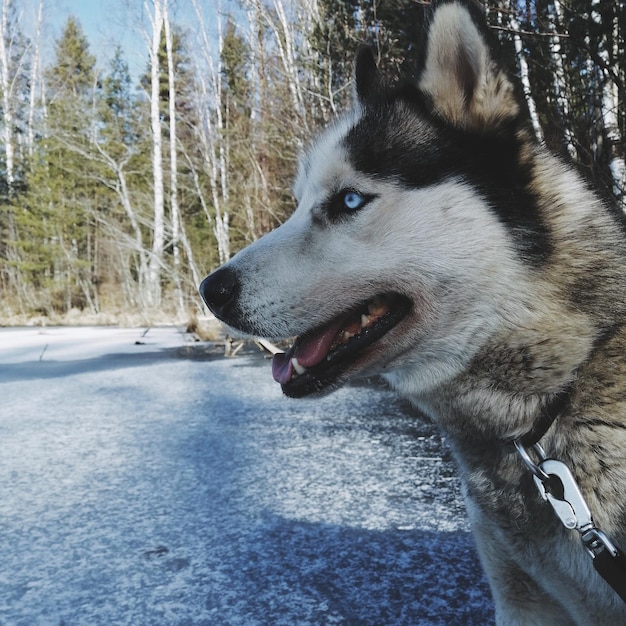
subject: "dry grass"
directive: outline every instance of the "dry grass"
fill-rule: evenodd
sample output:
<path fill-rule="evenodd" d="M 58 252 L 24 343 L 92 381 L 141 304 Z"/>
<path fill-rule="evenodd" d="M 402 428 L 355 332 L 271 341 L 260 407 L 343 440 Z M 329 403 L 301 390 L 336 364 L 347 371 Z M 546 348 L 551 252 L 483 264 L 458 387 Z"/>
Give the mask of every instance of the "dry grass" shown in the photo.
<path fill-rule="evenodd" d="M 72 309 L 68 313 L 47 315 L 28 315 L 10 314 L 0 311 L 0 327 L 93 326 L 115 326 L 127 328 L 135 328 L 173 325 L 183 327 L 187 332 L 195 335 L 198 341 L 209 342 L 222 342 L 226 338 L 226 333 L 222 324 L 217 319 L 207 317 L 199 318 L 193 314 L 188 314 L 185 319 L 163 312 L 152 312 L 148 315 L 135 312 L 128 312 L 124 311 L 93 314 L 76 309 Z"/>
<path fill-rule="evenodd" d="M 200 320 L 194 316 L 192 316 L 186 325 L 186 332 L 195 334 L 200 341 L 210 342 L 224 341 L 226 334 L 223 324 L 214 318 L 204 318 Z"/>

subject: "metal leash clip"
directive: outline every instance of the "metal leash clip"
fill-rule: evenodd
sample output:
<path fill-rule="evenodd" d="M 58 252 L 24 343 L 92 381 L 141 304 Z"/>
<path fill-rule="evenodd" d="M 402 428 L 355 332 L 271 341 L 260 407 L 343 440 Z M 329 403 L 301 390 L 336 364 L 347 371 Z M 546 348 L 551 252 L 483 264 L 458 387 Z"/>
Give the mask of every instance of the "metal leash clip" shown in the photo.
<path fill-rule="evenodd" d="M 569 469 L 563 462 L 552 459 L 545 459 L 540 464 L 541 468 L 549 478 L 544 482 L 535 476 L 534 481 L 542 497 L 549 502 L 564 526 L 569 529 L 575 529 L 582 533 L 589 528 L 593 527 L 593 521 L 591 513 L 574 478 Z"/>
<path fill-rule="evenodd" d="M 617 556 L 617 549 L 603 532 L 596 528 L 589 508 L 569 468 L 561 461 L 547 458 L 544 451 L 538 443 L 532 447 L 539 458 L 538 464 L 533 461 L 528 451 L 520 442 L 516 441 L 515 445 L 524 463 L 533 474 L 533 478 L 539 492 L 543 499 L 550 503 L 558 518 L 567 529 L 576 530 L 580 533 L 583 543 L 590 554 L 594 558 L 603 549 L 607 549 L 612 556 Z"/>
<path fill-rule="evenodd" d="M 547 458 L 544 451 L 539 444 L 531 446 L 539 458 L 538 464 L 533 461 L 528 451 L 520 442 L 516 440 L 515 445 L 524 463 L 533 474 L 533 478 L 539 492 L 543 499 L 550 503 L 556 514 L 566 528 L 575 529 L 582 533 L 594 526 L 591 513 L 574 478 L 569 469 L 563 462 Z"/>
<path fill-rule="evenodd" d="M 527 448 L 519 441 L 515 441 L 515 446 L 522 460 L 532 475 L 541 497 L 548 502 L 565 528 L 578 531 L 584 547 L 593 560 L 593 567 L 626 604 L 626 558 L 604 532 L 595 526 L 591 513 L 573 476 L 568 467 L 561 461 L 547 458 L 543 449 L 537 444 L 531 446 L 540 461 L 536 464 L 531 457 Z"/>

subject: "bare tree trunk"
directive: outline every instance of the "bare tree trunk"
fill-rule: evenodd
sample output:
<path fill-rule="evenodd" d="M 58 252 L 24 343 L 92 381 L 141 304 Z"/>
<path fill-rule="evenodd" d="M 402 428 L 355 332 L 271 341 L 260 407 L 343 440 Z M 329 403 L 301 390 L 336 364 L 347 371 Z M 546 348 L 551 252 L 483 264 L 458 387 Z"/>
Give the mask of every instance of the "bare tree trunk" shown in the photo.
<path fill-rule="evenodd" d="M 14 46 L 19 34 L 19 19 L 11 19 L 14 6 L 13 0 L 2 0 L 0 15 L 0 81 L 2 116 L 2 138 L 4 145 L 5 172 L 8 202 L 7 219 L 6 223 L 8 236 L 5 245 L 5 256 L 11 262 L 5 269 L 13 291 L 18 297 L 18 308 L 23 308 L 21 295 L 24 291 L 19 268 L 21 252 L 17 244 L 18 236 L 14 208 L 16 177 L 16 110 L 23 94 L 15 94 L 16 86 L 23 64 L 26 59 L 27 49 L 19 49 L 19 58 Z"/>
<path fill-rule="evenodd" d="M 283 0 L 272 0 L 279 24 L 274 23 L 268 11 L 264 16 L 268 24 L 274 33 L 276 42 L 291 96 L 294 110 L 298 116 L 306 132 L 308 132 L 308 122 L 306 108 L 302 91 L 298 67 L 295 60 L 296 52 L 295 36 L 296 28 L 289 20 L 286 14 Z"/>
<path fill-rule="evenodd" d="M 200 181 L 197 169 L 192 159 L 183 147 L 183 155 L 193 179 L 196 192 L 204 213 L 210 224 L 212 220 Z M 199 286 L 201 279 L 201 275 L 195 262 L 192 248 L 186 233 L 183 221 L 181 219 L 181 240 L 184 249 L 187 256 L 192 276 L 193 283 L 195 287 Z"/>
<path fill-rule="evenodd" d="M 224 263 L 230 257 L 229 224 L 229 215 L 228 211 L 229 195 L 227 164 L 229 149 L 229 139 L 224 131 L 226 130 L 223 114 L 223 93 L 221 80 L 222 68 L 222 58 L 224 41 L 221 18 L 218 23 L 218 71 L 212 73 L 213 86 L 217 101 L 217 127 L 220 137 L 214 137 L 213 142 L 217 141 L 217 149 L 219 157 L 219 175 L 221 191 L 221 204 L 223 211 L 216 207 L 216 235 L 218 239 L 218 244 L 220 263 Z"/>
<path fill-rule="evenodd" d="M 559 113 L 564 123 L 562 124 L 566 147 L 569 154 L 573 159 L 577 159 L 576 139 L 574 134 L 567 122 L 570 118 L 570 108 L 568 98 L 569 91 L 569 86 L 565 71 L 561 42 L 558 31 L 559 26 L 563 23 L 563 9 L 561 0 L 555 0 L 548 6 L 552 13 L 549 20 L 550 30 L 554 35 L 551 40 L 551 56 L 554 66 L 554 89 L 556 96 Z"/>
<path fill-rule="evenodd" d="M 139 288 L 140 300 L 140 306 L 143 311 L 146 307 L 147 303 L 145 289 L 146 291 L 146 279 L 148 271 L 148 261 L 145 249 L 143 243 L 143 239 L 141 229 L 131 202 L 123 165 L 119 165 L 116 169 L 119 183 L 118 192 L 118 196 L 132 227 L 135 239 L 136 248 L 139 259 L 139 265 L 137 269 L 137 280 Z"/>
<path fill-rule="evenodd" d="M 612 23 L 601 26 L 603 34 L 598 51 L 599 56 L 602 61 L 603 84 L 602 89 L 602 116 L 609 152 L 609 167 L 613 181 L 613 192 L 623 209 L 626 210 L 626 164 L 624 154 L 623 139 L 620 132 L 618 115 L 619 107 L 619 87 L 616 79 L 619 75 L 619 27 L 617 9 L 615 15 L 611 15 Z M 592 20 L 597 23 L 601 23 L 602 15 L 593 9 L 600 4 L 599 0 L 592 1 Z"/>
<path fill-rule="evenodd" d="M 173 43 L 168 8 L 168 0 L 164 0 L 164 25 L 168 68 L 169 116 L 170 177 L 170 204 L 172 231 L 173 265 L 173 276 L 175 287 L 175 300 L 179 315 L 183 315 L 185 309 L 181 281 L 180 235 L 181 221 L 178 197 L 177 144 L 175 65 L 173 51 Z"/>
<path fill-rule="evenodd" d="M 149 296 L 149 304 L 153 307 L 159 307 L 161 303 L 161 272 L 163 264 L 164 240 L 165 233 L 164 220 L 164 190 L 162 152 L 162 136 L 160 115 L 159 82 L 160 67 L 159 60 L 159 51 L 164 18 L 163 13 L 163 0 L 153 0 L 153 14 L 146 1 L 144 5 L 146 10 L 150 17 L 152 28 L 152 36 L 150 52 L 151 78 L 151 97 L 152 161 L 154 193 L 154 203 L 153 212 L 154 218 L 152 251 L 148 268 L 147 283 L 147 289 Z"/>
<path fill-rule="evenodd" d="M 252 94 L 251 99 L 251 112 L 250 116 L 251 120 L 261 123 L 263 115 L 262 108 L 263 99 L 262 72 L 263 57 L 262 52 L 262 38 L 258 36 L 261 31 L 260 25 L 261 11 L 260 0 L 248 0 L 244 3 L 249 25 L 248 44 L 250 51 L 250 60 L 251 64 L 250 81 Z"/>
<path fill-rule="evenodd" d="M 41 79 L 41 57 L 40 53 L 41 35 L 41 30 L 43 19 L 44 0 L 40 0 L 38 8 L 33 51 L 31 61 L 30 90 L 27 129 L 27 144 L 29 156 L 32 156 L 34 147 L 34 134 L 35 113 L 37 102 L 37 87 Z"/>
<path fill-rule="evenodd" d="M 218 249 L 218 257 L 220 265 L 230 258 L 229 214 L 228 209 L 229 195 L 227 162 L 228 149 L 223 112 L 223 93 L 221 81 L 221 59 L 223 48 L 223 37 L 221 17 L 221 2 L 218 1 L 218 42 L 217 61 L 214 61 L 210 41 L 198 0 L 191 0 L 200 26 L 201 46 L 205 64 L 211 81 L 211 93 L 203 72 L 199 72 L 199 77 L 203 103 L 214 102 L 215 122 L 211 118 L 211 107 L 202 105 L 204 123 L 198 131 L 211 188 L 214 213 L 213 227 Z"/>
<path fill-rule="evenodd" d="M 216 124 L 211 118 L 209 111 L 206 116 L 198 137 L 202 147 L 202 153 L 205 169 L 208 175 L 212 204 L 214 211 L 213 217 L 206 211 L 207 217 L 212 225 L 218 249 L 218 260 L 221 265 L 229 258 L 229 216 L 227 211 L 223 209 L 223 201 L 228 199 L 228 187 L 222 183 L 220 173 L 226 174 L 226 149 L 223 142 L 219 141 L 217 130 L 221 121 L 221 115 L 217 117 Z M 203 102 L 208 102 L 208 87 L 201 73 L 199 78 L 203 94 Z"/>
<path fill-rule="evenodd" d="M 3 136 L 4 145 L 7 189 L 9 197 L 12 197 L 14 188 L 15 178 L 14 122 L 12 95 L 12 78 L 10 72 L 10 60 L 12 35 L 9 31 L 9 13 L 13 4 L 12 0 L 2 0 L 2 6 L 0 20 L 0 88 L 2 92 Z"/>
<path fill-rule="evenodd" d="M 124 168 L 128 158 L 118 163 L 114 159 L 104 152 L 100 146 L 97 146 L 100 154 L 110 169 L 115 173 L 116 179 L 114 189 L 130 223 L 134 238 L 134 243 L 133 247 L 138 256 L 137 279 L 137 286 L 136 290 L 138 294 L 139 305 L 142 312 L 146 310 L 151 303 L 149 293 L 147 293 L 147 282 L 149 258 L 150 254 L 148 250 L 144 247 L 142 232 L 138 218 L 131 201 Z"/>
<path fill-rule="evenodd" d="M 540 124 L 536 105 L 531 86 L 529 68 L 523 44 L 520 33 L 520 25 L 517 16 L 516 2 L 509 0 L 507 10 L 509 16 L 508 20 L 510 27 L 513 32 L 514 43 L 517 61 L 520 69 L 520 76 L 529 113 L 534 132 L 539 141 L 543 141 L 544 137 L 542 129 Z"/>

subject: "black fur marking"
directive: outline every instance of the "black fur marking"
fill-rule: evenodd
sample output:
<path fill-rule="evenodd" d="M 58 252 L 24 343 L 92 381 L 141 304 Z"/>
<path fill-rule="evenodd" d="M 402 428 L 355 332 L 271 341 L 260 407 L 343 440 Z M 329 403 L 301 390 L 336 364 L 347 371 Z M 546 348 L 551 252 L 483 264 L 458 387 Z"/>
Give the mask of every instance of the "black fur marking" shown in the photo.
<path fill-rule="evenodd" d="M 522 140 L 517 136 L 518 121 L 514 120 L 498 129 L 494 134 L 474 133 L 453 128 L 432 114 L 427 99 L 413 85 L 406 84 L 379 92 L 378 102 L 371 101 L 363 116 L 347 134 L 344 144 L 352 164 L 356 169 L 374 177 L 394 180 L 410 188 L 425 187 L 455 176 L 464 178 L 479 190 L 495 214 L 510 234 L 520 254 L 533 265 L 539 267 L 545 264 L 551 253 L 550 233 L 541 215 L 535 195 L 530 190 L 532 175 L 531 165 L 520 162 Z"/>
<path fill-rule="evenodd" d="M 355 64 L 355 78 L 357 95 L 360 101 L 365 103 L 376 94 L 381 84 L 381 78 L 371 49 L 367 45 L 363 45 L 358 48 Z"/>

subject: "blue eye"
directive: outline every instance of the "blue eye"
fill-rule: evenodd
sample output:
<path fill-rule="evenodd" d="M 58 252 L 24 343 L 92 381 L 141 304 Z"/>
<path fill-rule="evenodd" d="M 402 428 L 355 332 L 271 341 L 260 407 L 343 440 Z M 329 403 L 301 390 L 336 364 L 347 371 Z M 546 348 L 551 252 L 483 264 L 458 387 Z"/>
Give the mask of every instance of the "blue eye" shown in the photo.
<path fill-rule="evenodd" d="M 370 194 L 362 194 L 350 188 L 344 188 L 339 190 L 336 194 L 330 197 L 326 205 L 327 214 L 333 220 L 345 219 L 357 213 L 377 196 Z"/>
<path fill-rule="evenodd" d="M 367 199 L 356 192 L 352 191 L 346 191 L 343 197 L 343 203 L 346 209 L 350 211 L 355 211 L 362 207 L 366 200 Z"/>

